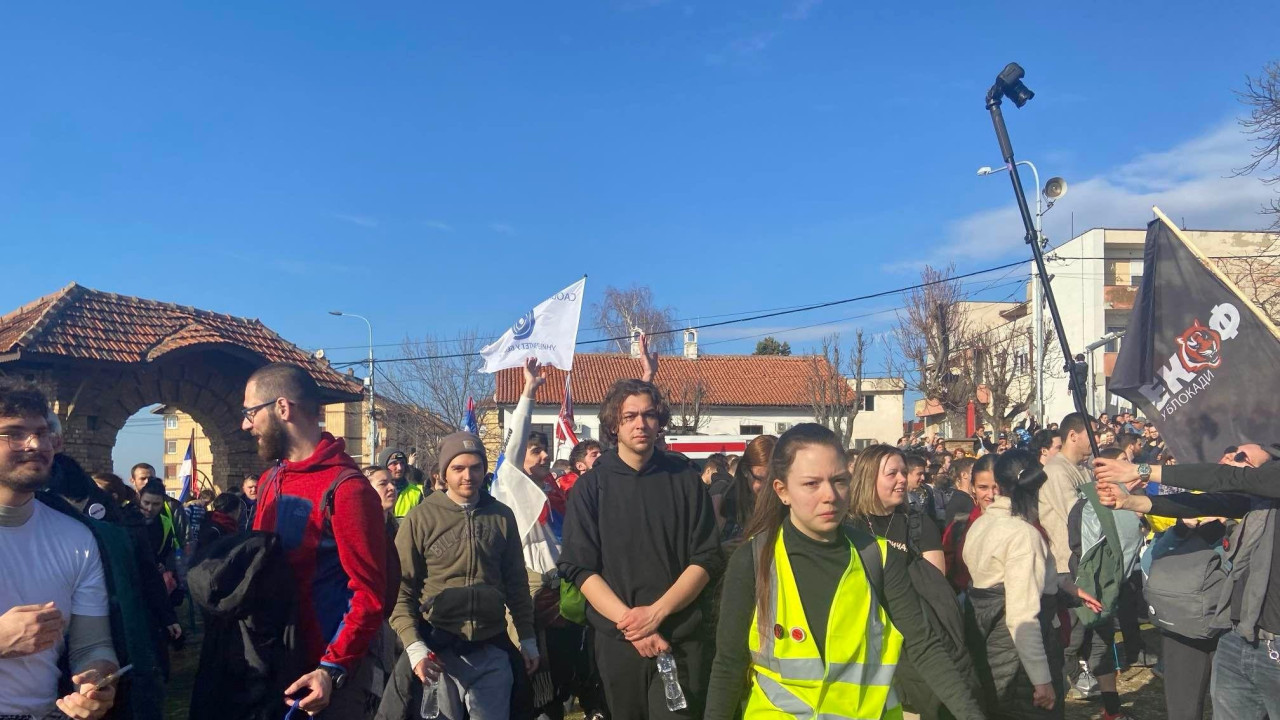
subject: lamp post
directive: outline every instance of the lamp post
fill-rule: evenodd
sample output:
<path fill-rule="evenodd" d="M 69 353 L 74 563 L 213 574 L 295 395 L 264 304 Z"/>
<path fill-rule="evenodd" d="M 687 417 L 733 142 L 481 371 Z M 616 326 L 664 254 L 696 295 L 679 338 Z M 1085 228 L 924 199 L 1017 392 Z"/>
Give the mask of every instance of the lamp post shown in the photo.
<path fill-rule="evenodd" d="M 362 315 L 333 310 L 328 313 L 334 316 L 356 318 L 364 321 L 368 328 L 368 362 L 369 366 L 368 377 L 369 399 L 369 432 L 367 456 L 370 464 L 376 463 L 377 428 L 375 398 L 375 365 L 372 328 L 370 321 Z"/>
<path fill-rule="evenodd" d="M 1044 351 L 1043 302 L 1038 274 L 1033 266 L 1030 274 L 1033 308 L 1033 354 L 1035 390 L 1036 397 L 1035 416 L 1037 424 L 1041 427 L 1045 427 L 1044 372 Z M 1014 164 L 1028 166 L 1033 174 L 1036 189 L 1036 205 L 1035 228 L 1038 241 L 1043 243 L 1042 223 L 1044 212 L 1042 201 L 1043 197 L 1043 187 L 1040 182 L 1037 168 L 1030 160 L 1020 160 Z M 990 165 L 978 168 L 977 175 L 986 176 L 1007 170 L 1006 165 L 994 170 Z"/>

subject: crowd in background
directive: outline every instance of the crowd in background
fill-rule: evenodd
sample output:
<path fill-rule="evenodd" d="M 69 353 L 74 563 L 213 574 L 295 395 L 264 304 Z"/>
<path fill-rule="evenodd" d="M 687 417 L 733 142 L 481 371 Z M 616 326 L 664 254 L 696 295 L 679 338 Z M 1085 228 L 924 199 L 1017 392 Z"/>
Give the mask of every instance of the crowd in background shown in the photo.
<path fill-rule="evenodd" d="M 1277 716 L 1279 600 L 1272 601 L 1275 490 L 1268 482 L 1280 448 L 1248 443 L 1225 449 L 1220 466 L 1175 465 L 1155 426 L 1125 412 L 1093 418 L 1074 413 L 1047 427 L 981 428 L 964 440 L 913 434 L 891 444 L 845 449 L 829 429 L 811 423 L 750 441 L 741 455 L 715 454 L 697 463 L 662 446 L 670 409 L 652 381 L 657 365 L 646 352 L 642 378 L 617 382 L 601 406 L 601 439 L 581 441 L 566 460 L 551 461 L 549 439 L 530 425 L 532 401 L 546 374 L 533 360 L 524 365 L 525 391 L 507 426 L 503 454 L 492 464 L 481 438 L 463 431 L 446 436 L 431 457 L 391 449 L 361 468 L 320 424 L 319 391 L 303 369 L 276 363 L 254 373 L 246 387 L 242 421 L 270 469 L 223 493 L 205 489 L 183 504 L 169 497 L 151 465 L 136 464 L 127 480 L 109 473 L 88 474 L 63 450 L 58 420 L 37 389 L 0 380 L 0 637 L 0 717 L 159 718 L 169 678 L 169 654 L 195 625 L 203 630 L 188 715 L 193 718 L 263 718 L 306 714 L 337 718 L 561 718 L 575 702 L 589 718 L 900 717 L 907 708 L 926 718 L 1062 717 L 1067 695 L 1099 701 L 1103 720 L 1125 718 L 1116 672 L 1140 663 L 1166 676 L 1167 717 L 1198 719 L 1209 702 L 1223 719 Z M 1161 647 L 1146 648 L 1139 627 L 1146 620 L 1161 629 Z"/>

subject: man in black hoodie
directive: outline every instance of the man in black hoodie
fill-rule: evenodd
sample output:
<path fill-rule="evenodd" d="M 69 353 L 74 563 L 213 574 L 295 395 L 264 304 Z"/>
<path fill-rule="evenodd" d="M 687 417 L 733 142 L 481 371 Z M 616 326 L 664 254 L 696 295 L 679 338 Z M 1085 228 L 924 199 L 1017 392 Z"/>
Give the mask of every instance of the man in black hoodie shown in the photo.
<path fill-rule="evenodd" d="M 711 499 L 695 467 L 655 449 L 659 432 L 670 420 L 670 411 L 654 384 L 636 380 L 620 380 L 612 387 L 600 411 L 600 426 L 606 442 L 617 444 L 578 480 L 569 499 L 559 570 L 580 588 L 589 604 L 586 614 L 595 632 L 597 663 L 613 720 L 701 717 L 709 676 L 712 645 L 709 583 L 721 572 L 723 564 Z M 683 711 L 667 711 L 662 679 L 654 659 L 663 652 L 671 652 L 688 706 Z"/>

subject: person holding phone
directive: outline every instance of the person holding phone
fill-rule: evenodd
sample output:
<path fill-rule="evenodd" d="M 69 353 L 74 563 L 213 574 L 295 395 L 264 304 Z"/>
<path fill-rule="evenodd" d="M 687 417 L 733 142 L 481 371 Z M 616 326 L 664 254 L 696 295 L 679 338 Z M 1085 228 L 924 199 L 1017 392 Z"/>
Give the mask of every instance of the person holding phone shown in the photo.
<path fill-rule="evenodd" d="M 96 683 L 117 670 L 118 662 L 112 645 L 107 587 L 97 542 L 88 527 L 36 500 L 36 492 L 49 482 L 53 459 L 61 443 L 47 422 L 48 402 L 39 389 L 0 378 L 0 576 L 6 579 L 0 583 L 0 716 L 46 716 L 56 710 L 76 720 L 98 720 L 114 705 L 115 686 L 96 687 Z M 58 698 L 59 659 L 65 651 L 71 669 L 73 692 Z"/>

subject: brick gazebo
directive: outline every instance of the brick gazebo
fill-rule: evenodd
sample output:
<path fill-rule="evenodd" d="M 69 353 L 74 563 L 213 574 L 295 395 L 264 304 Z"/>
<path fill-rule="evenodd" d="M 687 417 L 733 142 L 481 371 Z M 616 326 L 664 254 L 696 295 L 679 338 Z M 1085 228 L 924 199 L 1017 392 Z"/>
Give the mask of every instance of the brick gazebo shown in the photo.
<path fill-rule="evenodd" d="M 130 415 L 156 402 L 176 406 L 193 416 L 210 439 L 212 456 L 211 479 L 222 488 L 237 484 L 245 473 L 263 469 L 251 437 L 239 429 L 245 381 L 254 370 L 270 362 L 291 362 L 308 368 L 330 403 L 357 400 L 362 396 L 359 383 L 306 354 L 255 319 L 240 318 L 179 305 L 97 291 L 73 283 L 0 317 L 0 373 L 34 382 L 47 393 L 64 427 L 66 450 L 90 472 L 110 469 L 116 436 Z"/>

